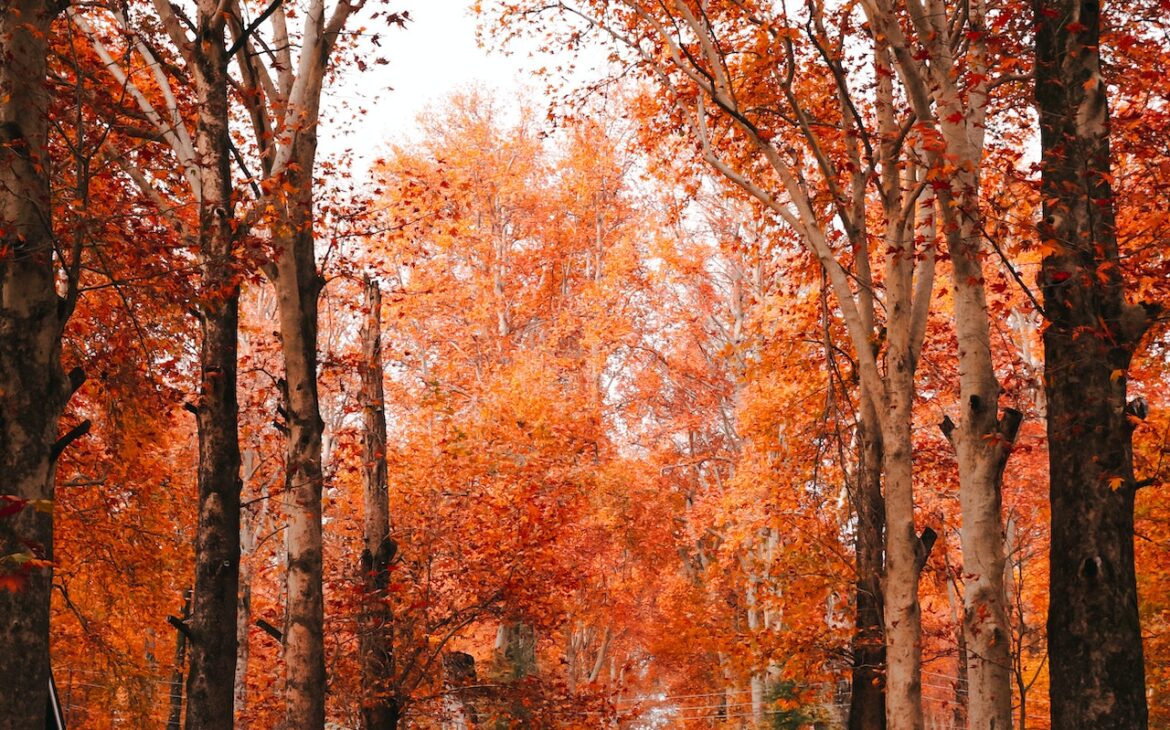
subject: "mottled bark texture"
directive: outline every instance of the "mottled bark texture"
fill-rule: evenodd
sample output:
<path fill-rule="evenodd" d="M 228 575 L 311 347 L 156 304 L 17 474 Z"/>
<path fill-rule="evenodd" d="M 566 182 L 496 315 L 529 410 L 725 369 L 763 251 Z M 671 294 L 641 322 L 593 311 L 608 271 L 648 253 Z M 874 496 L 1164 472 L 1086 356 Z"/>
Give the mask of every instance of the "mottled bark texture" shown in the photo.
<path fill-rule="evenodd" d="M 11 0 L 0 6 L 0 475 L 0 575 L 14 575 L 27 580 L 20 590 L 0 588 L 0 730 L 44 730 L 49 688 L 49 618 L 52 569 L 47 562 L 53 558 L 53 519 L 51 509 L 59 420 L 72 389 L 81 382 L 79 374 L 71 384 L 60 364 L 60 340 L 69 305 L 58 296 L 52 232 L 47 149 L 48 95 L 46 84 L 47 39 L 52 18 L 61 7 L 42 0 Z"/>
<path fill-rule="evenodd" d="M 937 198 L 938 228 L 951 260 L 954 319 L 959 369 L 959 423 L 946 422 L 944 430 L 954 447 L 959 471 L 964 587 L 964 626 L 970 684 L 968 727 L 983 730 L 1005 730 L 1011 723 L 1010 635 L 1003 578 L 1005 557 L 1001 508 L 1002 473 L 1020 420 L 1016 412 L 999 413 L 999 387 L 991 354 L 990 325 L 983 271 L 984 228 L 980 210 L 980 174 L 987 123 L 990 69 L 986 8 L 983 2 L 968 3 L 949 11 L 946 2 L 898 3 L 891 0 L 872 0 L 862 4 L 876 33 L 888 39 L 897 73 L 916 116 L 937 130 L 942 145 L 922 145 L 930 170 L 926 179 Z M 889 556 L 887 560 L 887 581 L 892 570 L 893 540 L 905 537 L 905 527 L 895 524 L 887 488 Z M 891 727 L 922 728 L 921 708 L 904 722 L 893 712 L 888 713 Z M 898 621 L 887 597 L 887 631 Z M 961 35 L 947 29 L 964 27 L 962 47 L 951 42 Z M 890 702 L 894 700 L 892 670 Z M 892 669 L 894 656 L 887 657 Z"/>
<path fill-rule="evenodd" d="M 881 488 L 882 442 L 875 414 L 863 414 L 857 430 L 860 444 L 859 467 L 854 486 L 854 507 L 857 518 L 855 545 L 856 582 L 855 631 L 852 641 L 853 662 L 848 730 L 884 730 L 886 726 L 884 678 L 885 672 L 885 649 L 881 579 L 883 571 L 885 509 Z"/>
<path fill-rule="evenodd" d="M 195 408 L 199 447 L 198 475 L 199 509 L 195 548 L 195 582 L 189 626 L 191 634 L 185 727 L 189 730 L 225 730 L 232 727 L 235 669 L 238 645 L 236 631 L 240 551 L 240 453 L 238 435 L 237 366 L 239 283 L 234 265 L 227 86 L 227 57 L 224 42 L 224 16 L 215 0 L 199 0 L 196 41 L 191 47 L 199 114 L 196 134 L 199 186 L 199 245 L 201 257 L 202 291 L 198 307 L 201 324 L 200 397 Z"/>
<path fill-rule="evenodd" d="M 381 337 L 381 292 L 377 281 L 366 279 L 363 305 L 366 311 L 366 319 L 361 334 L 362 358 L 360 366 L 363 458 L 364 547 L 361 562 L 365 591 L 360 630 L 360 648 L 363 690 L 362 724 L 363 730 L 394 730 L 398 725 L 400 713 L 399 702 L 394 691 L 393 616 L 385 600 L 391 564 L 398 547 L 390 537 L 390 520 L 388 496 L 386 449 L 387 437 L 385 415 Z"/>
<path fill-rule="evenodd" d="M 276 256 L 274 276 L 287 392 L 287 453 L 285 486 L 287 525 L 286 621 L 284 641 L 286 729 L 320 730 L 324 727 L 326 682 L 323 638 L 322 451 L 323 422 L 320 415 L 317 380 L 318 297 L 322 284 L 315 265 L 312 178 L 316 148 L 315 127 L 296 131 L 285 176 L 288 192 L 279 202 L 279 217 L 275 234 Z"/>
<path fill-rule="evenodd" d="M 1133 553 L 1135 483 L 1132 458 L 1132 414 L 1127 412 L 1126 371 L 1152 313 L 1126 301 L 1119 263 L 1110 175 L 1109 124 L 1106 89 L 1100 73 L 1100 7 L 1096 0 L 1036 0 L 1037 104 L 1041 122 L 1043 219 L 1039 235 L 1051 253 L 1044 258 L 1040 281 L 1049 325 L 1044 331 L 1051 503 L 1050 600 L 1048 623 L 1052 726 L 1059 730 L 1078 728 L 1141 730 L 1147 726 L 1144 670 Z"/>
<path fill-rule="evenodd" d="M 913 166 L 901 175 L 895 129 L 892 49 L 882 40 L 875 42 L 874 63 L 877 72 L 878 122 L 883 137 L 879 148 L 883 171 L 880 190 L 884 216 L 883 251 L 885 258 L 885 367 L 880 388 L 863 379 L 859 390 L 865 429 L 879 423 L 880 443 L 865 446 L 881 453 L 884 488 L 884 560 L 879 574 L 882 588 L 881 606 L 886 660 L 884 679 L 886 724 L 900 730 L 920 730 L 923 726 L 921 672 L 922 634 L 919 592 L 921 572 L 934 540 L 924 541 L 915 530 L 913 407 L 917 361 L 921 348 L 933 273 L 929 266 L 916 267 L 916 257 L 903 254 L 916 246 L 908 232 L 920 232 L 927 249 L 932 249 L 934 234 L 916 218 L 933 219 L 932 198 L 917 201 L 909 196 L 913 186 Z M 902 209 L 918 210 L 913 225 L 900 225 Z M 869 301 L 866 333 L 875 332 L 873 301 Z M 855 350 L 870 346 L 875 339 L 871 334 L 865 342 L 854 341 Z M 868 509 L 876 508 L 871 494 Z M 869 581 L 873 576 L 858 576 Z"/>

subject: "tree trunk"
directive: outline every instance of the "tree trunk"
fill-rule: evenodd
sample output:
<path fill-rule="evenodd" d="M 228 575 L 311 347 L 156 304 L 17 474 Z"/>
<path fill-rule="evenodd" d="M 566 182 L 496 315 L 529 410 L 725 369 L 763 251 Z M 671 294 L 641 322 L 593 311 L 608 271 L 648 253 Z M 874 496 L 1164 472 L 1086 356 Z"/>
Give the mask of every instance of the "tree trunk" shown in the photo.
<path fill-rule="evenodd" d="M 921 571 L 933 541 L 920 538 L 915 531 L 913 498 L 912 445 L 910 414 L 912 396 L 891 377 L 889 422 L 883 430 L 887 528 L 887 547 L 883 594 L 887 665 L 887 721 L 889 726 L 901 730 L 921 730 L 923 723 L 921 696 L 921 617 L 918 593 Z M 893 364 L 891 371 L 905 367 Z"/>
<path fill-rule="evenodd" d="M 852 642 L 853 660 L 848 730 L 884 730 L 886 726 L 885 688 L 885 648 L 881 578 L 883 570 L 885 510 L 881 489 L 882 442 L 880 432 L 870 406 L 859 423 L 860 461 L 854 488 L 857 523 L 855 539 L 856 585 L 855 630 Z"/>
<path fill-rule="evenodd" d="M 511 682 L 521 680 L 536 672 L 536 636 L 533 627 L 521 621 L 510 621 L 499 625 L 495 644 L 496 664 L 501 677 L 504 681 Z"/>
<path fill-rule="evenodd" d="M 863 4 L 876 34 L 889 44 L 906 98 L 920 121 L 930 124 L 940 133 L 943 146 L 922 146 L 930 166 L 925 182 L 937 195 L 936 211 L 952 262 L 955 326 L 958 343 L 961 424 L 943 423 L 955 449 L 959 467 L 964 573 L 972 576 L 965 583 L 967 645 L 970 659 L 971 699 L 969 728 L 1002 730 L 1011 726 L 1010 646 L 1003 581 L 1004 550 L 1000 506 L 1001 475 L 1020 414 L 1011 411 L 1001 422 L 998 416 L 999 387 L 990 354 L 989 324 L 980 251 L 984 235 L 979 207 L 979 168 L 982 161 L 989 93 L 988 34 L 984 3 L 969 3 L 949 17 L 944 3 L 932 3 L 929 11 L 920 4 L 883 0 Z M 955 55 L 947 43 L 948 28 L 966 27 L 968 43 L 962 54 Z M 901 539 L 888 498 L 890 541 Z M 957 79 L 970 78 L 970 84 L 961 85 Z M 887 627 L 898 623 L 887 615 Z M 893 609 L 887 599 L 887 614 Z"/>
<path fill-rule="evenodd" d="M 885 554 L 881 605 L 886 644 L 885 703 L 887 725 L 898 730 L 922 730 L 923 724 L 921 672 L 922 634 L 919 587 L 922 568 L 933 545 L 935 533 L 926 529 L 920 537 L 916 530 L 913 470 L 914 449 L 912 427 L 916 367 L 934 271 L 921 270 L 915 287 L 915 258 L 904 253 L 912 244 L 905 239 L 905 226 L 900 226 L 900 212 L 907 202 L 905 189 L 913 187 L 912 168 L 898 175 L 899 163 L 892 131 L 898 127 L 893 115 L 893 95 L 888 46 L 880 39 L 875 46 L 875 67 L 878 72 L 879 122 L 883 135 L 880 151 L 884 173 L 881 183 L 882 205 L 885 219 L 886 367 L 881 390 L 861 381 L 860 399 L 864 420 L 881 425 L 880 450 L 884 480 Z M 924 248 L 933 249 L 933 231 L 929 231 Z M 855 342 L 856 350 L 871 344 Z"/>
<path fill-rule="evenodd" d="M 363 357 L 360 365 L 363 447 L 364 550 L 362 554 L 362 568 L 365 582 L 360 645 L 364 696 L 362 710 L 363 730 L 394 730 L 398 724 L 399 706 L 394 690 L 392 615 L 385 601 L 390 563 L 398 547 L 390 537 L 386 449 L 386 430 L 381 339 L 381 292 L 377 282 L 367 278 L 365 285 L 366 322 L 361 335 Z"/>
<path fill-rule="evenodd" d="M 186 634 L 181 630 L 176 630 L 175 642 L 174 665 L 170 686 L 169 707 L 167 730 L 179 730 L 182 726 L 182 713 L 184 693 L 183 686 L 186 665 L 187 643 Z M 191 593 L 188 592 L 181 616 L 181 621 L 185 622 L 190 618 Z"/>
<path fill-rule="evenodd" d="M 318 295 L 321 287 L 314 253 L 312 176 L 316 147 L 315 129 L 298 130 L 285 177 L 289 192 L 281 201 L 275 239 L 277 250 L 274 275 L 282 349 L 284 358 L 288 432 L 286 478 L 287 549 L 288 553 L 286 625 L 284 635 L 286 729 L 322 730 L 325 719 L 325 674 L 323 628 L 322 488 L 322 422 L 318 403 L 317 364 Z"/>
<path fill-rule="evenodd" d="M 227 88 L 227 58 L 224 46 L 224 19 L 212 0 L 201 1 L 198 10 L 199 39 L 192 45 L 199 112 L 196 141 L 199 164 L 199 234 L 203 291 L 199 305 L 202 337 L 200 360 L 201 374 L 200 397 L 195 410 L 198 428 L 199 452 L 198 476 L 199 512 L 195 546 L 195 584 L 189 625 L 192 637 L 187 688 L 186 730 L 229 729 L 233 724 L 233 703 L 237 642 L 236 630 L 240 549 L 240 454 L 238 438 L 237 361 L 239 283 L 234 264 Z"/>
<path fill-rule="evenodd" d="M 1008 409 L 1001 420 L 998 413 L 999 385 L 995 377 L 990 350 L 990 325 L 984 290 L 982 265 L 978 253 L 980 239 L 975 223 L 977 181 L 960 173 L 957 186 L 965 186 L 964 231 L 958 244 L 951 243 L 955 307 L 954 316 L 959 345 L 960 396 L 961 420 L 957 426 L 948 421 L 943 426 L 955 448 L 959 472 L 964 590 L 963 626 L 968 678 L 968 728 L 983 730 L 1008 730 L 1011 726 L 1011 636 L 1004 579 L 1005 554 L 1002 512 L 1002 474 L 1020 423 L 1020 412 Z"/>
<path fill-rule="evenodd" d="M 1052 728 L 1139 729 L 1147 727 L 1148 715 L 1133 550 L 1135 481 L 1133 471 L 1130 417 L 1144 416 L 1143 405 L 1127 406 L 1126 370 L 1150 319 L 1146 309 L 1127 303 L 1119 263 L 1110 175 L 1109 123 L 1106 89 L 1100 73 L 1100 4 L 1094 0 L 1036 0 L 1037 104 L 1041 123 L 1043 220 L 1040 237 L 1053 252 L 1043 259 L 1041 277 L 1048 327 L 1044 330 L 1051 510 L 1049 641 Z"/>
<path fill-rule="evenodd" d="M 495 645 L 495 663 L 498 680 L 502 685 L 515 685 L 536 672 L 536 635 L 533 627 L 521 621 L 512 620 L 500 624 L 497 633 Z M 526 730 L 534 726 L 534 717 L 531 709 L 521 694 L 505 695 L 509 697 L 503 708 L 507 722 L 499 722 L 497 726 Z"/>
<path fill-rule="evenodd" d="M 46 56 L 50 24 L 58 6 L 42 0 L 11 0 L 0 7 L 0 172 L 0 474 L 0 515 L 0 530 L 0 556 L 21 555 L 21 563 L 0 562 L 0 579 L 25 581 L 22 587 L 0 586 L 0 677 L 4 677 L 0 710 L 0 730 L 44 730 L 49 688 L 49 620 L 53 549 L 52 505 L 58 422 L 72 388 L 60 364 L 60 341 L 68 306 L 57 295 L 52 233 L 47 138 L 49 97 L 46 86 Z"/>

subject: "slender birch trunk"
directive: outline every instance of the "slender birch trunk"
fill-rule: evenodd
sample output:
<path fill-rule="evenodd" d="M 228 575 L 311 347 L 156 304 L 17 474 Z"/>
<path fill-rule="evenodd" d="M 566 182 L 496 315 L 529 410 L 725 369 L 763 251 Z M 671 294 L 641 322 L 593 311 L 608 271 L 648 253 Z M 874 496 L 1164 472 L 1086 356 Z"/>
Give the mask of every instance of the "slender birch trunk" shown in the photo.
<path fill-rule="evenodd" d="M 1001 420 L 998 409 L 1000 388 L 994 373 L 990 347 L 990 323 L 983 283 L 983 269 L 979 251 L 982 241 L 978 225 L 978 177 L 960 173 L 952 187 L 955 196 L 940 196 L 944 205 L 959 201 L 958 234 L 948 234 L 953 274 L 954 316 L 959 348 L 960 394 L 960 424 L 944 422 L 943 428 L 955 448 L 959 473 L 962 522 L 961 540 L 964 578 L 963 624 L 969 686 L 968 728 L 990 729 L 1011 728 L 1011 636 L 1004 579 L 1005 551 L 1002 509 L 1002 475 L 1023 414 L 1008 408 Z M 978 159 L 979 149 L 971 149 L 963 159 Z"/>
<path fill-rule="evenodd" d="M 889 46 L 880 38 L 875 45 L 875 66 L 878 71 L 878 120 L 882 140 L 879 152 L 883 170 L 881 193 L 884 222 L 886 313 L 886 369 L 884 375 L 884 414 L 874 391 L 862 383 L 862 413 L 879 415 L 881 427 L 881 449 L 885 487 L 885 559 L 882 589 L 882 606 L 886 645 L 886 723 L 897 730 L 920 730 L 923 726 L 921 674 L 922 629 L 919 590 L 921 572 L 937 534 L 927 527 L 920 536 L 915 527 L 912 423 L 917 361 L 921 346 L 934 269 L 924 267 L 915 283 L 915 257 L 906 254 L 912 247 L 918 219 L 902 211 L 926 208 L 926 218 L 932 216 L 931 198 L 919 201 L 908 196 L 917 182 L 912 171 L 899 175 L 899 155 L 895 145 L 897 123 L 893 111 L 893 89 Z M 923 242 L 928 251 L 933 251 L 933 232 L 927 223 Z"/>
<path fill-rule="evenodd" d="M 288 436 L 285 486 L 287 523 L 286 630 L 283 635 L 285 682 L 285 725 L 288 730 L 320 730 L 324 727 L 326 686 L 323 631 L 322 464 L 323 425 L 317 387 L 318 297 L 323 283 L 317 271 L 314 246 L 314 173 L 321 99 L 332 52 L 350 17 L 364 6 L 364 0 L 339 3 L 327 14 L 324 0 L 311 0 L 300 14 L 304 22 L 299 41 L 290 37 L 287 14 L 279 2 L 270 8 L 276 47 L 271 54 L 257 53 L 238 16 L 231 19 L 242 83 L 249 93 L 242 95 L 260 151 L 260 170 L 273 187 L 265 202 L 274 204 L 272 227 L 275 261 L 265 270 L 274 284 L 285 373 Z M 406 22 L 400 13 L 386 13 L 388 22 Z M 292 49 L 299 45 L 301 53 L 294 63 Z M 263 65 L 265 59 L 271 60 L 271 71 Z"/>
<path fill-rule="evenodd" d="M 865 12 L 876 31 L 886 38 L 895 60 L 893 67 L 919 120 L 932 126 L 943 145 L 923 146 L 930 165 L 928 181 L 939 197 L 937 208 L 943 237 L 952 261 L 955 327 L 958 341 L 960 400 L 960 424 L 946 420 L 942 427 L 955 448 L 959 469 L 965 585 L 964 625 L 970 682 L 969 728 L 1002 730 L 1011 726 L 1010 628 L 1008 624 L 1003 569 L 1005 557 L 1001 509 L 1001 478 L 1022 414 L 1009 409 L 1000 419 L 998 401 L 1000 391 L 991 356 L 988 313 L 981 256 L 982 222 L 979 207 L 979 172 L 986 128 L 989 75 L 985 2 L 977 0 L 965 6 L 961 16 L 949 19 L 946 5 L 940 0 L 901 4 L 886 0 L 865 0 Z M 963 22 L 969 43 L 960 56 L 948 23 Z M 975 78 L 968 88 L 960 88 L 961 70 Z M 907 26 L 915 35 L 913 45 L 904 30 Z"/>
<path fill-rule="evenodd" d="M 1141 628 L 1139 620 L 1133 546 L 1135 480 L 1132 449 L 1133 421 L 1146 415 L 1143 401 L 1127 402 L 1127 369 L 1157 307 L 1127 303 L 1114 219 L 1107 89 L 1100 69 L 1100 3 L 1096 0 L 1036 0 L 1037 105 L 1041 123 L 1043 221 L 1039 235 L 1056 252 L 1044 257 L 1040 279 L 1049 326 L 1044 331 L 1051 506 L 1050 593 L 1048 624 L 1052 726 L 1057 729 L 1144 729 L 1148 723 Z"/>

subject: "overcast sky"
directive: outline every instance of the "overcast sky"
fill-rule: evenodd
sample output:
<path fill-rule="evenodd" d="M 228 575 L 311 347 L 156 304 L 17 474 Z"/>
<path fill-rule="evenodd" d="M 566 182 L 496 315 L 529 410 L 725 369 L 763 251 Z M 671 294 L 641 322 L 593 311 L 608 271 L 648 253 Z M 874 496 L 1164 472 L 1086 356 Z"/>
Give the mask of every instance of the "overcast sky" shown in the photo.
<path fill-rule="evenodd" d="M 415 119 L 419 113 L 460 88 L 474 84 L 505 94 L 540 93 L 543 85 L 531 82 L 530 70 L 545 61 L 529 59 L 526 50 L 508 56 L 479 47 L 476 40 L 477 17 L 468 10 L 470 0 L 416 0 L 397 4 L 396 8 L 410 11 L 411 21 L 403 28 L 392 28 L 381 34 L 379 54 L 389 60 L 386 65 L 370 64 L 365 72 L 352 71 L 343 78 L 340 87 L 331 89 L 329 93 L 330 104 L 347 103 L 364 107 L 368 113 L 350 130 L 337 137 L 336 119 L 352 118 L 349 111 L 339 109 L 339 113 L 323 132 L 322 147 L 328 153 L 347 147 L 354 148 L 361 162 L 368 163 L 387 142 L 410 137 L 416 128 Z"/>

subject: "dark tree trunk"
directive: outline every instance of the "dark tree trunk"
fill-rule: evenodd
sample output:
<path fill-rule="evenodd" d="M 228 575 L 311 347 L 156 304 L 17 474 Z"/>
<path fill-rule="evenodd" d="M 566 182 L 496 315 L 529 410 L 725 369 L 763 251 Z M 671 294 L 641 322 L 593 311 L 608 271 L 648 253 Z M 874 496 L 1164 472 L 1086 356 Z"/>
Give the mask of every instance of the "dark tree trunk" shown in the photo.
<path fill-rule="evenodd" d="M 44 730 L 50 680 L 49 621 L 53 547 L 53 512 L 45 507 L 54 497 L 54 474 L 59 420 L 73 386 L 80 385 L 80 374 L 72 385 L 61 369 L 60 340 L 69 305 L 57 296 L 52 233 L 47 138 L 49 97 L 46 85 L 46 58 L 50 24 L 59 7 L 43 0 L 11 0 L 0 6 L 0 475 L 0 556 L 20 555 L 23 561 L 0 563 L 0 577 L 26 582 L 16 590 L 0 587 L 0 730 Z"/>
<path fill-rule="evenodd" d="M 199 111 L 196 141 L 200 184 L 199 234 L 203 291 L 199 305 L 201 324 L 201 387 L 196 413 L 199 445 L 198 477 L 199 511 L 195 548 L 195 582 L 189 626 L 192 635 L 187 689 L 186 730 L 227 730 L 233 726 L 234 677 L 238 646 L 236 632 L 240 551 L 240 454 L 238 437 L 237 369 L 239 274 L 233 264 L 233 241 L 227 87 L 227 60 L 224 44 L 224 17 L 213 0 L 201 0 L 198 9 L 198 37 L 192 46 Z"/>
<path fill-rule="evenodd" d="M 366 695 L 363 699 L 362 722 L 364 730 L 394 730 L 398 724 L 399 706 L 394 689 L 393 634 L 392 614 L 385 602 L 390 564 L 398 547 L 390 537 L 386 449 L 387 437 L 385 415 L 381 337 L 381 293 L 377 281 L 366 279 L 364 306 L 367 313 L 362 335 L 361 388 L 363 452 L 364 547 L 362 558 L 365 598 L 363 607 L 360 645 L 363 685 Z"/>
<path fill-rule="evenodd" d="M 853 660 L 848 730 L 885 730 L 886 724 L 884 677 L 885 673 L 885 646 L 881 580 L 883 568 L 885 511 L 881 488 L 882 441 L 878 425 L 864 415 L 857 428 L 861 446 L 859 467 L 854 493 L 857 522 L 855 541 L 856 583 L 855 633 L 852 642 Z"/>
<path fill-rule="evenodd" d="M 1055 729 L 1079 728 L 1139 730 L 1147 726 L 1143 654 L 1138 611 L 1133 548 L 1135 483 L 1132 460 L 1131 425 L 1126 409 L 1126 370 L 1150 319 L 1145 309 L 1127 303 L 1119 265 L 1110 174 L 1109 127 L 1106 90 L 1100 74 L 1099 3 L 1095 0 L 1036 0 L 1037 103 L 1041 123 L 1044 217 L 1039 236 L 1052 253 L 1043 259 L 1041 282 L 1049 325 L 1044 333 L 1051 490 L 1050 603 L 1048 625 L 1052 724 Z"/>
<path fill-rule="evenodd" d="M 318 297 L 321 287 L 314 253 L 312 176 L 316 149 L 315 129 L 297 131 L 285 177 L 289 192 L 281 201 L 275 239 L 277 256 L 272 274 L 276 291 L 287 388 L 287 436 L 286 499 L 288 560 L 286 624 L 284 634 L 286 729 L 322 730 L 325 720 L 325 688 L 322 517 L 322 437 L 324 425 L 320 415 L 317 382 Z"/>
<path fill-rule="evenodd" d="M 184 692 L 183 683 L 185 672 L 187 645 L 186 632 L 176 629 L 174 664 L 170 686 L 170 706 L 167 725 L 167 730 L 179 730 L 182 726 L 182 713 Z M 189 618 L 190 612 L 191 594 L 188 593 L 180 620 L 185 623 Z"/>

